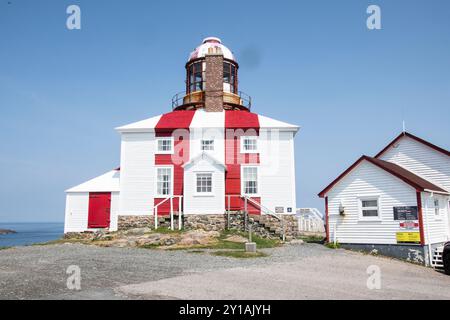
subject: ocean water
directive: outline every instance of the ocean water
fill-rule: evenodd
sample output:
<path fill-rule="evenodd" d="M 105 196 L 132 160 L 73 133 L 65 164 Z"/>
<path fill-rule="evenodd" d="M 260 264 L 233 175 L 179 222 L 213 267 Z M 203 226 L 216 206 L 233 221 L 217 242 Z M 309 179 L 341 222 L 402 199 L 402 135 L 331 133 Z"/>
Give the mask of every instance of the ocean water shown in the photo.
<path fill-rule="evenodd" d="M 45 242 L 58 239 L 63 236 L 64 224 L 62 223 L 0 223 L 0 229 L 8 229 L 16 231 L 18 233 L 12 234 L 0 235 L 0 247 L 19 246 L 29 245 L 37 243 Z"/>

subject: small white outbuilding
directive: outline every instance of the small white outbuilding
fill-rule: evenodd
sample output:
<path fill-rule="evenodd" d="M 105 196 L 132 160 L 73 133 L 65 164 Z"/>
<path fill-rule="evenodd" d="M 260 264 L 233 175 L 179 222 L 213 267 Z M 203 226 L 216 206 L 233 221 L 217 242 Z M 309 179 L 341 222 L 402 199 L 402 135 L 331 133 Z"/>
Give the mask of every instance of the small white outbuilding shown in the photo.
<path fill-rule="evenodd" d="M 319 196 L 325 199 L 327 241 L 338 243 L 345 247 L 361 250 L 376 251 L 383 254 L 430 265 L 435 263 L 443 244 L 450 239 L 450 152 L 404 131 L 375 157 L 363 156 L 359 159 L 321 192 Z"/>
<path fill-rule="evenodd" d="M 119 187 L 120 169 L 115 169 L 72 188 L 66 190 L 66 199 L 65 222 L 64 233 L 75 232 L 94 231 L 98 229 L 108 229 L 112 231 L 117 230 L 117 214 L 119 202 Z"/>

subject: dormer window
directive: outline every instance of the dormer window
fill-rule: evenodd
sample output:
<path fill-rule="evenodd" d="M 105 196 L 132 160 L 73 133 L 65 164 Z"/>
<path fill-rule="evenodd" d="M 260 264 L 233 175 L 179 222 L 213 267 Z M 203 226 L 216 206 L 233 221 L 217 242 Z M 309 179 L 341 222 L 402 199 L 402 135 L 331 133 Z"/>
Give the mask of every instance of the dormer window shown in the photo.
<path fill-rule="evenodd" d="M 201 143 L 201 150 L 204 151 L 213 151 L 214 149 L 214 140 L 202 140 Z"/>
<path fill-rule="evenodd" d="M 173 137 L 164 137 L 162 138 L 157 138 L 157 152 L 155 153 L 162 154 L 173 154 L 174 146 L 174 142 Z"/>

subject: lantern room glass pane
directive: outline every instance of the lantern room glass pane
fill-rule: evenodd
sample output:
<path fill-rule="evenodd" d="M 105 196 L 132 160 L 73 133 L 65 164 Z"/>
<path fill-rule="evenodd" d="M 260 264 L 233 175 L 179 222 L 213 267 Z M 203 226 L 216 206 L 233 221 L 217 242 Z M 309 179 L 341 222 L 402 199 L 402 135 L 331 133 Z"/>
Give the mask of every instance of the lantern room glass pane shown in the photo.
<path fill-rule="evenodd" d="M 203 89 L 203 78 L 202 61 L 194 63 L 188 67 L 188 91 L 189 93 L 197 91 L 202 91 Z"/>

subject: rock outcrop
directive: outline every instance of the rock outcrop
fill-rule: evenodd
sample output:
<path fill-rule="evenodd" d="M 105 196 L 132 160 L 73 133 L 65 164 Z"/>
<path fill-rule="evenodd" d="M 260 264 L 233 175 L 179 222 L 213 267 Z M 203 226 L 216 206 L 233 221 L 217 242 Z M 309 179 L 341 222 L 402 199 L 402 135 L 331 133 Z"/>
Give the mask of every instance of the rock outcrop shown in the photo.
<path fill-rule="evenodd" d="M 18 233 L 16 231 L 7 229 L 0 229 L 0 235 L 11 234 L 13 234 Z"/>

